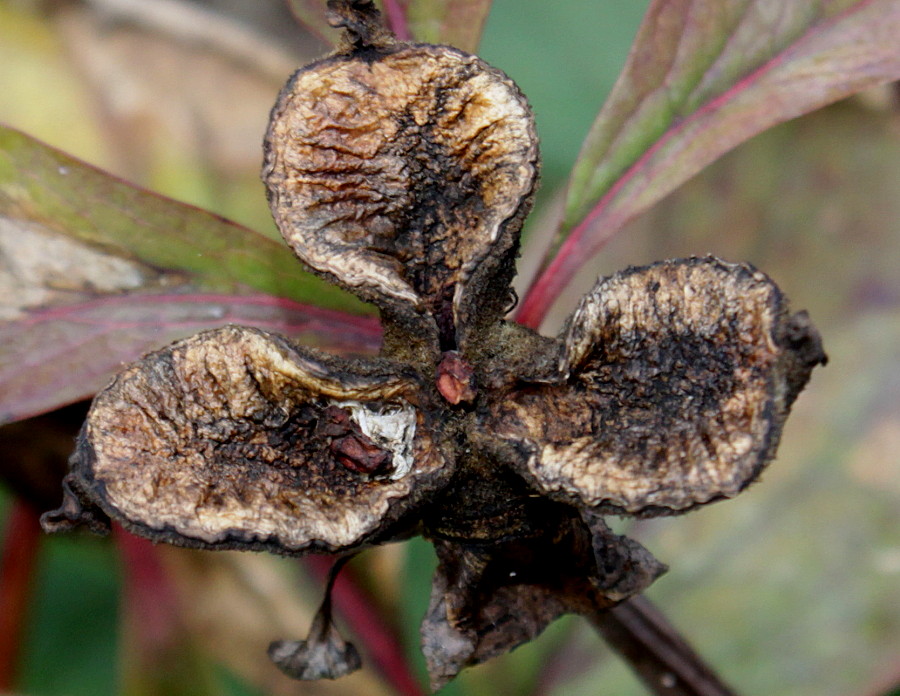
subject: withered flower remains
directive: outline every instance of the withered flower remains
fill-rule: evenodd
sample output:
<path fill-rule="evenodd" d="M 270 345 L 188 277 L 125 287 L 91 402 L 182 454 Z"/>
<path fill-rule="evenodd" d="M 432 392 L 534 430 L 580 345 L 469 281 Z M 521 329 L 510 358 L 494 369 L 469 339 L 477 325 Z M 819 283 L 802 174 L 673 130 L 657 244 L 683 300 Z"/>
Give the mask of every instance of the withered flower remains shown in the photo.
<path fill-rule="evenodd" d="M 757 269 L 712 258 L 667 261 L 604 278 L 581 302 L 558 338 L 547 338 L 506 320 L 519 232 L 538 180 L 539 156 L 530 108 L 512 80 L 478 58 L 450 47 L 396 42 L 368 0 L 331 0 L 332 21 L 346 30 L 341 50 L 296 72 L 278 98 L 266 136 L 264 177 L 274 218 L 288 244 L 311 270 L 380 307 L 384 330 L 382 355 L 368 360 L 339 359 L 260 330 L 232 325 L 182 340 L 128 367 L 95 399 L 73 455 L 63 505 L 42 520 L 51 532 L 81 524 L 103 532 L 112 519 L 153 540 L 200 548 L 347 554 L 360 548 L 420 534 L 433 541 L 440 559 L 421 636 L 434 686 L 533 637 L 562 612 L 596 612 L 644 590 L 665 568 L 636 542 L 610 532 L 603 515 L 670 515 L 740 493 L 773 457 L 791 403 L 825 354 L 805 312 L 791 315 L 777 286 Z M 274 643 L 269 653 L 283 670 L 298 678 L 336 677 L 358 667 L 359 658 L 332 628 L 327 600 L 308 641 Z"/>

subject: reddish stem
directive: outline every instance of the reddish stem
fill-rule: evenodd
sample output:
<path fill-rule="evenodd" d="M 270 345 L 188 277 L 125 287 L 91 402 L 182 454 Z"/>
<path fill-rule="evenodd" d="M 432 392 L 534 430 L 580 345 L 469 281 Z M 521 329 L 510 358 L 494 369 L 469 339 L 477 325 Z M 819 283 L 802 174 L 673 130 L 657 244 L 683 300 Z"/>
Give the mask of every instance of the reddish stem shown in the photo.
<path fill-rule="evenodd" d="M 396 629 L 379 610 L 377 603 L 355 578 L 351 569 L 345 567 L 337 578 L 332 592 L 333 608 L 351 627 L 360 640 L 360 644 L 369 655 L 380 673 L 400 696 L 424 696 L 425 692 L 411 670 Z M 303 559 L 304 565 L 313 576 L 324 582 L 335 559 L 327 556 L 310 556 Z"/>
<path fill-rule="evenodd" d="M 158 551 L 151 541 L 130 534 L 117 525 L 113 526 L 114 537 L 121 555 L 123 567 L 123 597 L 129 618 L 132 622 L 143 656 L 151 658 L 164 653 L 173 640 L 178 630 L 178 610 L 177 595 L 158 555 Z"/>
<path fill-rule="evenodd" d="M 516 316 L 517 322 L 537 330 L 550 307 L 577 271 L 598 252 L 632 219 L 642 212 L 643 208 L 610 213 L 609 209 L 615 207 L 617 194 L 637 177 L 648 177 L 647 167 L 659 150 L 700 121 L 735 99 L 772 71 L 784 63 L 798 48 L 802 41 L 820 32 L 822 25 L 833 25 L 852 11 L 858 11 L 863 4 L 869 4 L 872 0 L 867 0 L 819 25 L 815 24 L 791 45 L 735 83 L 721 94 L 707 102 L 687 117 L 677 121 L 629 166 L 577 225 L 568 232 L 564 243 L 556 250 L 553 243 L 546 252 L 536 279 L 528 289 Z M 793 113 L 785 113 L 783 117 L 768 123 L 762 130 L 811 110 L 807 108 Z M 760 130 L 744 135 L 706 163 L 704 167 Z M 603 227 L 589 239 L 585 239 L 604 215 Z M 813 108 L 825 106 L 826 101 Z"/>
<path fill-rule="evenodd" d="M 412 37 L 408 25 L 405 8 L 396 0 L 383 0 L 384 7 L 389 27 L 398 40 L 409 41 Z"/>
<path fill-rule="evenodd" d="M 0 693 L 13 692 L 34 585 L 34 579 L 40 542 L 40 529 L 37 512 L 28 504 L 20 500 L 15 500 L 9 512 L 0 560 Z"/>
<path fill-rule="evenodd" d="M 573 253 L 570 248 L 581 241 L 572 234 L 564 243 L 557 254 L 529 288 L 515 316 L 517 322 L 537 331 L 553 303 L 581 266 L 586 260 L 585 255 Z M 610 237 L 614 230 L 610 230 Z"/>

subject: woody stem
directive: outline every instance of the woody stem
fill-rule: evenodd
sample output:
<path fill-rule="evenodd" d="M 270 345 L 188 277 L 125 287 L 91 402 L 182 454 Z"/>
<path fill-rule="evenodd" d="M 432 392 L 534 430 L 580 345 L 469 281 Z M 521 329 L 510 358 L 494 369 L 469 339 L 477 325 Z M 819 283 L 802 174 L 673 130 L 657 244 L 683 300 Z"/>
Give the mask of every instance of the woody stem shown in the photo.
<path fill-rule="evenodd" d="M 600 611 L 588 618 L 605 640 L 626 662 L 651 693 L 657 696 L 737 696 L 735 692 L 723 683 L 715 673 L 693 649 L 687 641 L 656 607 L 644 596 L 637 596 L 610 610 Z"/>

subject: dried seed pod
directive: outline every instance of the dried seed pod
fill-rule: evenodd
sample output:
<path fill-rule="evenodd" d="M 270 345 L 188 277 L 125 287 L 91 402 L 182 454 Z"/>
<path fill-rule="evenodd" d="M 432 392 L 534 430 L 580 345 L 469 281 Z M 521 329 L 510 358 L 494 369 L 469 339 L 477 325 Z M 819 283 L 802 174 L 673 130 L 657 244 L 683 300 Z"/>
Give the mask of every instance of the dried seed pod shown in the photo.
<path fill-rule="evenodd" d="M 566 348 L 559 365 L 564 384 L 523 388 L 495 407 L 494 426 L 522 455 L 517 464 L 520 472 L 552 496 L 602 510 L 646 514 L 682 511 L 718 498 L 734 496 L 755 479 L 774 454 L 792 400 L 805 383 L 813 366 L 825 360 L 817 334 L 803 314 L 789 317 L 783 297 L 771 280 L 751 267 L 708 258 L 668 261 L 644 268 L 634 268 L 600 281 L 575 311 L 563 336 Z"/>
<path fill-rule="evenodd" d="M 51 528 L 93 519 L 89 510 L 98 508 L 144 536 L 183 545 L 218 548 L 266 548 L 280 552 L 343 549 L 376 540 L 451 473 L 432 441 L 424 414 L 416 407 L 418 384 L 387 361 L 352 363 L 295 347 L 285 339 L 251 328 L 227 327 L 180 341 L 128 368 L 94 401 L 74 455 L 69 482 L 80 501 L 70 501 L 44 521 Z M 361 454 L 347 451 L 339 443 L 354 437 L 366 446 Z M 347 464 L 356 454 L 366 459 L 363 465 Z"/>
<path fill-rule="evenodd" d="M 450 47 L 386 42 L 367 44 L 365 26 L 353 33 L 350 49 L 297 71 L 283 90 L 273 111 L 266 139 L 264 177 L 275 222 L 296 254 L 314 270 L 416 328 L 439 336 L 445 350 L 457 347 L 457 328 L 466 326 L 479 298 L 505 296 L 503 287 L 484 287 L 498 276 L 502 286 L 509 281 L 519 230 L 536 184 L 538 169 L 537 143 L 530 108 L 511 79 L 474 56 Z"/>

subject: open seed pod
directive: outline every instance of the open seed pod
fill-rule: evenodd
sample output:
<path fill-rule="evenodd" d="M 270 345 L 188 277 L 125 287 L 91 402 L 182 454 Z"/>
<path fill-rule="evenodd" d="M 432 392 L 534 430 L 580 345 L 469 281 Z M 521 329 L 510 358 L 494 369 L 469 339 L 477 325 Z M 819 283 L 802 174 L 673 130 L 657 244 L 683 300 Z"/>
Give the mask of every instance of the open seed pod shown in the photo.
<path fill-rule="evenodd" d="M 557 339 L 503 320 L 520 229 L 538 178 L 538 153 L 530 109 L 513 82 L 475 57 L 449 47 L 398 43 L 383 27 L 371 0 L 329 0 L 333 23 L 346 29 L 340 51 L 295 73 L 279 96 L 266 138 L 263 175 L 275 221 L 288 244 L 311 269 L 381 308 L 385 338 L 381 358 L 351 361 L 298 347 L 288 339 L 251 328 L 229 326 L 174 343 L 123 370 L 95 399 L 71 459 L 63 505 L 41 519 L 47 532 L 83 525 L 102 533 L 112 520 L 149 539 L 202 548 L 335 553 L 344 556 L 332 567 L 324 600 L 306 639 L 272 642 L 269 655 L 284 673 L 296 679 L 337 678 L 360 667 L 359 653 L 333 627 L 329 592 L 348 551 L 420 534 L 435 544 L 439 560 L 421 636 L 431 682 L 437 689 L 465 667 L 485 661 L 531 639 L 563 612 L 595 615 L 643 591 L 666 569 L 646 548 L 609 530 L 602 514 L 674 514 L 742 491 L 772 459 L 791 404 L 825 354 L 805 313 L 791 314 L 775 283 L 753 268 L 712 258 L 667 261 L 602 279 L 582 301 Z"/>
<path fill-rule="evenodd" d="M 538 155 L 535 131 L 527 102 L 511 79 L 474 56 L 446 46 L 397 43 L 364 23 L 366 15 L 357 8 L 346 16 L 337 14 L 335 22 L 348 24 L 353 38 L 343 51 L 303 68 L 291 77 L 275 105 L 266 139 L 264 177 L 275 222 L 294 252 L 314 271 L 380 307 L 387 318 L 399 320 L 413 330 L 439 339 L 444 351 L 466 341 L 462 333 L 473 323 L 473 314 L 494 316 L 503 311 L 520 229 L 538 178 Z"/>
<path fill-rule="evenodd" d="M 67 498 L 60 510 L 45 515 L 45 528 L 52 530 L 84 522 L 97 527 L 98 510 L 144 536 L 177 544 L 207 548 L 265 549 L 283 553 L 342 550 L 391 537 L 399 521 L 452 473 L 432 440 L 425 413 L 417 407 L 419 384 L 389 361 L 351 362 L 296 347 L 281 337 L 245 327 L 226 327 L 182 340 L 132 365 L 95 399 L 72 459 Z"/>
<path fill-rule="evenodd" d="M 755 479 L 774 455 L 789 408 L 814 366 L 826 360 L 817 334 L 803 312 L 791 317 L 782 294 L 767 276 L 747 265 L 695 258 L 633 268 L 600 281 L 578 306 L 563 333 L 564 351 L 560 360 L 558 385 L 524 387 L 496 405 L 490 427 L 517 449 L 516 469 L 551 497 L 594 509 L 631 514 L 657 514 L 683 511 L 718 498 L 734 496 Z"/>

